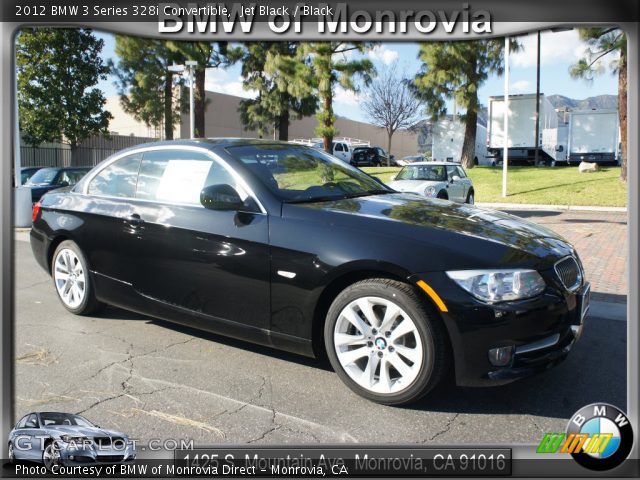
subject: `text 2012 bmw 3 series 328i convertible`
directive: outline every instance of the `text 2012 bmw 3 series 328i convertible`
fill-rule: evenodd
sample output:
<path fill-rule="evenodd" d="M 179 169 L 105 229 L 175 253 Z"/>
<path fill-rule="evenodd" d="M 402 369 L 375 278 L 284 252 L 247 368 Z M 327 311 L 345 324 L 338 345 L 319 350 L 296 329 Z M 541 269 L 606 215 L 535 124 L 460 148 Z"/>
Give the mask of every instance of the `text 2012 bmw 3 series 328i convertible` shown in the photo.
<path fill-rule="evenodd" d="M 89 314 L 106 303 L 158 318 L 310 356 L 326 351 L 336 373 L 358 394 L 385 405 L 412 402 L 428 392 L 449 372 L 461 386 L 503 383 L 547 368 L 565 359 L 580 334 L 590 293 L 577 252 L 567 241 L 545 228 L 503 213 L 395 192 L 362 172 L 322 152 L 301 145 L 244 139 L 214 139 L 164 142 L 142 145 L 116 154 L 98 165 L 75 187 L 47 194 L 35 207 L 31 243 L 37 261 L 52 275 L 54 287 L 64 307 L 76 314 Z"/>

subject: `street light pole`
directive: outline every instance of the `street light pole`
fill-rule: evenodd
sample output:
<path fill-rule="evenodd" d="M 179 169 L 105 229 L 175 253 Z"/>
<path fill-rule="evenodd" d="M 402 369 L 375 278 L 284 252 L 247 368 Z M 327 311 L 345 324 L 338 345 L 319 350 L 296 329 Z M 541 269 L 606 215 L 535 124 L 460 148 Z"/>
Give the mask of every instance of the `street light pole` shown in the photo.
<path fill-rule="evenodd" d="M 195 123 L 194 100 L 194 82 L 193 73 L 194 69 L 197 65 L 197 61 L 191 60 L 187 60 L 184 65 L 178 65 L 174 64 L 168 67 L 169 71 L 182 74 L 185 69 L 185 65 L 188 71 L 188 80 L 190 92 L 190 137 L 191 139 L 195 138 Z"/>
<path fill-rule="evenodd" d="M 185 62 L 188 69 L 190 90 L 190 137 L 191 139 L 195 138 L 195 123 L 194 90 L 194 81 L 193 74 L 195 66 L 197 66 L 197 61 L 189 60 Z"/>

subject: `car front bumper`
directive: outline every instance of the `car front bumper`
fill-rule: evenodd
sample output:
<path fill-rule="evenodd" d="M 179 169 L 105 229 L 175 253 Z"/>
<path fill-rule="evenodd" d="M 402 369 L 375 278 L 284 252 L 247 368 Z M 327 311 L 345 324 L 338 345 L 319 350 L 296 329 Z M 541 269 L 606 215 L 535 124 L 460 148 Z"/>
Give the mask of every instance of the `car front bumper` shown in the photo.
<path fill-rule="evenodd" d="M 64 446 L 60 448 L 60 460 L 62 464 L 66 466 L 96 464 L 116 464 L 132 462 L 136 459 L 136 452 L 134 446 L 129 444 L 120 448 L 101 448 L 93 446 L 78 446 L 76 447 Z"/>
<path fill-rule="evenodd" d="M 414 280 L 423 279 L 439 294 L 448 311 L 440 313 L 446 327 L 452 347 L 455 366 L 456 384 L 464 386 L 500 385 L 544 371 L 557 365 L 565 359 L 581 335 L 588 306 L 590 287 L 588 283 L 583 284 L 579 290 L 573 293 L 549 286 L 545 292 L 535 298 L 512 302 L 504 302 L 491 305 L 478 301 L 451 281 L 444 273 L 417 275 Z M 497 367 L 490 359 L 489 352 L 494 349 L 505 349 L 511 352 L 507 364 Z"/>

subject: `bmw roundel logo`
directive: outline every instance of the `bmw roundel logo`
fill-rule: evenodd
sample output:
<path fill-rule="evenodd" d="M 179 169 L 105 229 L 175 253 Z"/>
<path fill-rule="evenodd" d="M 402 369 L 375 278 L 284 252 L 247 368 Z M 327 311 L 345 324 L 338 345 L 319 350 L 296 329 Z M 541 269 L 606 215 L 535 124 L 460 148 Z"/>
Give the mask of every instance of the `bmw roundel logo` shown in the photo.
<path fill-rule="evenodd" d="M 609 470 L 618 466 L 628 457 L 633 445 L 633 433 L 631 424 L 625 413 L 613 405 L 602 403 L 585 406 L 572 416 L 567 428 L 567 437 L 572 436 L 581 444 L 579 448 L 573 448 L 571 454 L 575 461 L 586 468 L 599 471 Z"/>
<path fill-rule="evenodd" d="M 375 341 L 375 343 L 378 349 L 382 350 L 386 348 L 387 345 L 386 341 L 382 338 L 377 338 Z"/>

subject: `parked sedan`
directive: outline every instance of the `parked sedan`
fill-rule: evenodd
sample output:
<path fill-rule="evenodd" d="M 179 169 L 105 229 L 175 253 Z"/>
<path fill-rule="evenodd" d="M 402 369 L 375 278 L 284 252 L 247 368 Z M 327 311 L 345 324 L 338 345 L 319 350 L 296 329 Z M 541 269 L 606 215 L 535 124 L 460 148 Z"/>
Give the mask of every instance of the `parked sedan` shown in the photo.
<path fill-rule="evenodd" d="M 31 187 L 32 197 L 32 201 L 36 202 L 46 193 L 52 190 L 75 185 L 91 168 L 89 167 L 49 167 L 40 169 L 29 178 L 25 185 Z"/>
<path fill-rule="evenodd" d="M 456 202 L 474 204 L 475 194 L 472 182 L 467 176 L 463 168 L 458 163 L 440 162 L 420 162 L 405 166 L 393 179 L 389 184 L 391 188 L 403 192 L 412 192 L 428 197 L 449 200 Z"/>
<path fill-rule="evenodd" d="M 107 303 L 162 319 L 310 356 L 326 351 L 336 373 L 354 392 L 382 404 L 405 404 L 426 394 L 451 372 L 460 385 L 500 384 L 549 368 L 565 358 L 578 338 L 588 305 L 589 290 L 577 252 L 567 241 L 545 228 L 507 214 L 393 191 L 353 166 L 315 149 L 294 144 L 242 139 L 205 139 L 153 143 L 122 151 L 101 163 L 73 188 L 47 194 L 34 208 L 31 244 L 37 262 L 53 276 L 53 286 L 63 306 L 74 314 L 89 315 Z"/>
<path fill-rule="evenodd" d="M 130 441 L 126 434 L 101 428 L 79 415 L 57 412 L 34 412 L 24 416 L 9 433 L 8 442 L 9 461 L 25 460 L 42 463 L 48 470 L 55 472 L 56 467 L 63 465 L 82 465 L 100 463 L 112 464 L 133 461 L 136 455 L 134 443 Z"/>
<path fill-rule="evenodd" d="M 389 160 L 389 156 L 386 151 L 379 147 L 358 147 L 353 150 L 352 158 L 350 163 L 355 166 L 386 166 Z"/>

